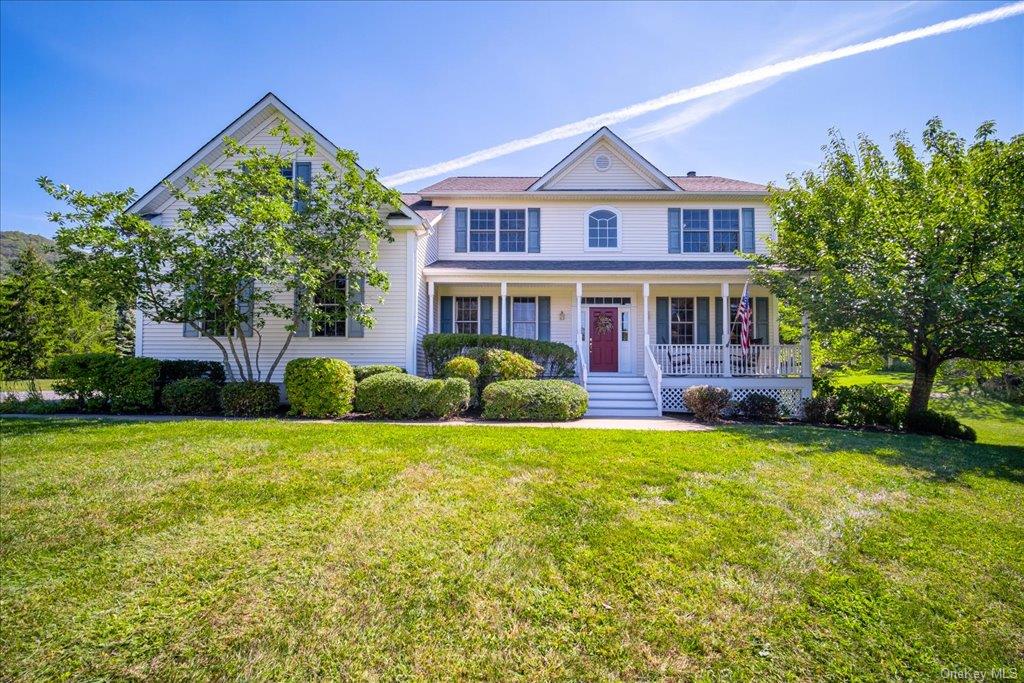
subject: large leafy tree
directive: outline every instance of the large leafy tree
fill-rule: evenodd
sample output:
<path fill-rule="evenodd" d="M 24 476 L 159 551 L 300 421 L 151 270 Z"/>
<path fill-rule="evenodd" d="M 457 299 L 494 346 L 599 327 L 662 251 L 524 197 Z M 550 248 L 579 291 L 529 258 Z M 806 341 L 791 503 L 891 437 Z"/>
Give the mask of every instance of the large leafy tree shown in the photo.
<path fill-rule="evenodd" d="M 873 342 L 881 354 L 908 359 L 915 369 L 909 410 L 926 409 L 937 369 L 950 359 L 1024 360 L 1024 135 L 1004 141 L 995 138 L 994 124 L 983 123 L 970 144 L 932 119 L 923 134 L 923 154 L 919 154 L 904 134 L 894 136 L 893 154 L 887 157 L 875 143 L 862 135 L 854 151 L 833 131 L 820 169 L 788 178 L 788 187 L 771 191 L 768 202 L 778 229 L 777 239 L 769 241 L 767 254 L 756 258 L 756 279 L 776 290 L 784 300 L 808 312 L 816 331 L 828 334 L 847 331 Z"/>
<path fill-rule="evenodd" d="M 379 183 L 376 172 L 360 169 L 355 153 L 342 149 L 306 183 L 284 174 L 300 152 L 309 158 L 318 152 L 312 135 L 294 135 L 283 120 L 272 130 L 279 141 L 276 149 L 242 144 L 230 138 L 223 139 L 225 162 L 215 168 L 200 164 L 179 187 L 169 183 L 165 187 L 182 208 L 170 220 L 150 221 L 127 210 L 135 200 L 134 190 L 88 194 L 40 177 L 40 187 L 69 206 L 69 211 L 49 214 L 58 227 L 57 240 L 65 271 L 76 273 L 97 297 L 137 306 L 150 320 L 185 324 L 219 348 L 229 376 L 249 381 L 269 378 L 278 366 L 301 321 L 328 322 L 347 318 L 371 327 L 373 306 L 354 291 L 369 284 L 386 292 L 389 278 L 376 265 L 380 241 L 393 239 L 387 221 L 388 208 L 400 205 L 400 195 Z M 284 326 L 284 341 L 271 352 L 269 365 L 263 362 L 265 331 L 272 325 Z M 329 285 L 342 275 L 349 284 L 348 292 Z M 336 307 L 318 306 L 333 296 Z"/>

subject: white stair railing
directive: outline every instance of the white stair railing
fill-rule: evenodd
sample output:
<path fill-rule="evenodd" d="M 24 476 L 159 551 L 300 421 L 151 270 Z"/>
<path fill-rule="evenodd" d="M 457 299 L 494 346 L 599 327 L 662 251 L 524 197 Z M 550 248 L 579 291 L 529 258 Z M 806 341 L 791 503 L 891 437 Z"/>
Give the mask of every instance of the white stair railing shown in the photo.
<path fill-rule="evenodd" d="M 662 369 L 655 356 L 649 341 L 649 336 L 645 336 L 644 345 L 645 352 L 644 359 L 644 371 L 654 397 L 657 409 L 660 415 L 662 411 L 662 392 L 661 388 L 662 380 Z"/>

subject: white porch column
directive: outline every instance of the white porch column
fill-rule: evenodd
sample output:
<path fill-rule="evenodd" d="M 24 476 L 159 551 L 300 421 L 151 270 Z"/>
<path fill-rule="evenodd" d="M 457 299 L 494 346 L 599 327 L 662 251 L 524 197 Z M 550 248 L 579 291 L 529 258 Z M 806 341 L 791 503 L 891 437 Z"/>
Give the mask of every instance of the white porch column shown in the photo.
<path fill-rule="evenodd" d="M 801 377 L 808 378 L 812 377 L 811 366 L 811 353 L 809 323 L 809 318 L 806 312 L 802 316 L 801 353 Z"/>
<path fill-rule="evenodd" d="M 428 281 L 428 323 L 427 330 L 428 334 L 434 332 L 434 318 L 435 296 L 435 283 L 432 281 Z"/>
<path fill-rule="evenodd" d="M 499 309 L 499 319 L 501 320 L 500 333 L 503 336 L 507 336 L 508 320 L 506 301 L 507 295 L 507 282 L 503 281 L 500 284 Z"/>
<path fill-rule="evenodd" d="M 644 341 L 645 347 L 650 348 L 649 322 L 649 306 L 650 282 L 643 282 L 643 321 Z"/>
<path fill-rule="evenodd" d="M 731 366 L 731 354 L 730 343 L 731 339 L 730 328 L 731 321 L 730 316 L 729 283 L 726 281 L 721 284 L 721 294 L 723 309 L 721 319 L 722 317 L 722 376 L 727 377 L 732 377 Z"/>
<path fill-rule="evenodd" d="M 582 341 L 585 335 L 583 329 L 582 307 L 583 285 L 581 282 L 576 282 L 576 322 L 577 328 L 576 335 L 578 340 Z"/>

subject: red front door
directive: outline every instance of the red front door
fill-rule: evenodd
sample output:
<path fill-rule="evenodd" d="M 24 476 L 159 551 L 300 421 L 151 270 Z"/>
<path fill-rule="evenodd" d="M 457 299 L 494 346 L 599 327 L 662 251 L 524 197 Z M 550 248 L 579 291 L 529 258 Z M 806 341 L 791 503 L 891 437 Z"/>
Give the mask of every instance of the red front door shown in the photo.
<path fill-rule="evenodd" d="M 590 370 L 594 372 L 618 372 L 618 315 L 617 308 L 589 308 Z"/>

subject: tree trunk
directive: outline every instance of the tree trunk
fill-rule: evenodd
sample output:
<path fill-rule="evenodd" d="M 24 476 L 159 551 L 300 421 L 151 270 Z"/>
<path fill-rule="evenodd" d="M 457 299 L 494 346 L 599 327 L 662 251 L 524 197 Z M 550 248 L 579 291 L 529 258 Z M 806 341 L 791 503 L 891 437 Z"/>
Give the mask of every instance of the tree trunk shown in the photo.
<path fill-rule="evenodd" d="M 922 358 L 914 358 L 914 377 L 909 400 L 908 413 L 919 412 L 927 409 L 938 366 L 930 354 Z"/>

